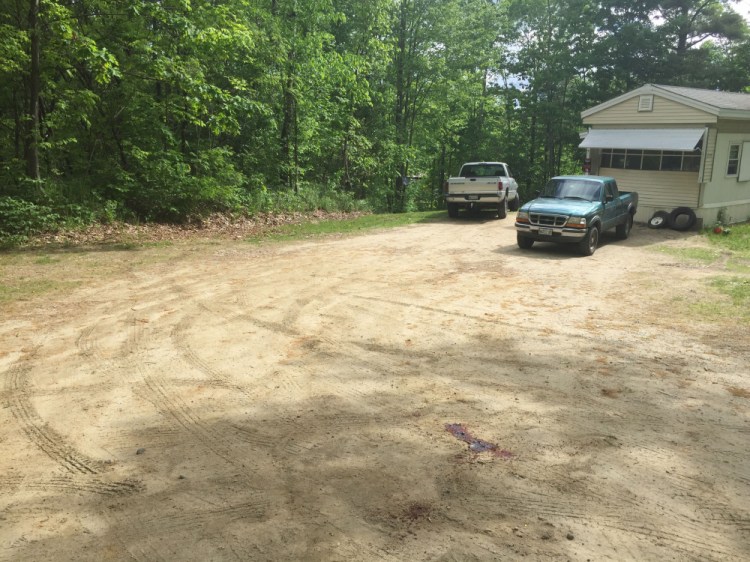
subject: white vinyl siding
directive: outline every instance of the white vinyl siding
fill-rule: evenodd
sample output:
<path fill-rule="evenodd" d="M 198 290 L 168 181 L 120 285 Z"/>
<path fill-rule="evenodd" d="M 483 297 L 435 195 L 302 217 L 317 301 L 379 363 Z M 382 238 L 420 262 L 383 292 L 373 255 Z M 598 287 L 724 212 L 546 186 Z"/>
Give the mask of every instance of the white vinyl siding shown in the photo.
<path fill-rule="evenodd" d="M 598 174 L 615 177 L 620 191 L 636 191 L 639 195 L 638 213 L 635 220 L 646 222 L 656 210 L 670 211 L 676 207 L 685 206 L 694 209 L 698 208 L 699 191 L 698 172 L 663 172 L 605 168 L 601 168 Z"/>
<path fill-rule="evenodd" d="M 639 101 L 639 95 L 584 118 L 584 125 L 609 125 L 648 126 L 652 123 L 657 123 L 661 125 L 688 124 L 701 124 L 716 123 L 717 117 L 711 114 L 658 96 L 654 96 L 653 109 L 648 115 L 648 121 L 644 123 L 644 113 L 638 111 Z"/>
<path fill-rule="evenodd" d="M 723 119 L 719 121 L 718 127 L 722 133 L 727 134 L 747 134 L 750 130 L 750 122 L 746 121 L 728 120 Z"/>

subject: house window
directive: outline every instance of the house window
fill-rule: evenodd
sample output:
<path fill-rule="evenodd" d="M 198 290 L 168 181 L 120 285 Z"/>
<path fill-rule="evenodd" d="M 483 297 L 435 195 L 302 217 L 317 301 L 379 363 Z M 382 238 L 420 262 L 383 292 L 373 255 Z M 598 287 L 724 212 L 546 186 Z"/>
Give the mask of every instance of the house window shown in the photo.
<path fill-rule="evenodd" d="M 732 144 L 729 148 L 729 156 L 726 175 L 729 176 L 738 176 L 739 160 L 739 156 L 740 144 Z"/>
<path fill-rule="evenodd" d="M 640 170 L 643 156 L 643 151 L 636 151 L 628 150 L 625 160 L 625 169 L 633 169 Z"/>
<path fill-rule="evenodd" d="M 700 171 L 701 158 L 700 153 L 683 153 L 682 169 L 683 171 L 698 172 Z"/>
<path fill-rule="evenodd" d="M 661 151 L 650 151 L 646 150 L 648 151 L 644 151 L 643 157 L 642 170 L 655 171 L 660 170 L 661 162 Z"/>
<path fill-rule="evenodd" d="M 682 166 L 682 152 L 668 152 L 664 151 L 662 155 L 662 159 L 661 168 L 662 171 L 680 171 Z"/>
<path fill-rule="evenodd" d="M 673 171 L 696 172 L 700 171 L 701 155 L 700 151 L 687 152 L 673 151 L 618 149 L 603 149 L 601 156 L 601 168 L 607 168 L 652 171 Z"/>

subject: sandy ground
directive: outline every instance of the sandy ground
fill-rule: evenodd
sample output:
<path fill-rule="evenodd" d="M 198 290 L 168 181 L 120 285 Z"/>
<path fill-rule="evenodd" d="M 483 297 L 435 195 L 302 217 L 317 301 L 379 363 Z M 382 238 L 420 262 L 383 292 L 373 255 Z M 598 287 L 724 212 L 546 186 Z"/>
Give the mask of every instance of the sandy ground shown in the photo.
<path fill-rule="evenodd" d="M 505 221 L 468 219 L 423 224 L 354 237 L 261 246 L 232 241 L 91 254 L 92 261 L 133 260 L 127 275 L 107 276 L 57 297 L 18 302 L 4 309 L 0 333 L 0 560 L 269 560 L 583 560 L 750 560 L 750 337 L 746 327 L 700 322 L 686 307 L 708 290 L 705 280 L 718 272 L 653 251 L 656 245 L 689 246 L 701 243 L 698 236 L 636 227 L 627 242 L 606 237 L 594 257 L 584 258 L 565 248 L 537 244 L 530 252 L 517 249 L 511 216 Z"/>

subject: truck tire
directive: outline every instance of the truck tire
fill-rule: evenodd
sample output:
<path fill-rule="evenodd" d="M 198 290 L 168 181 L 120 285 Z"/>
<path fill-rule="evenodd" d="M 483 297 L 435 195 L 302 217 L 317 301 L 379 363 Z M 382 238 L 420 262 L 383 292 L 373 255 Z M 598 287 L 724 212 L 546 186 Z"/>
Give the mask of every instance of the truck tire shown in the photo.
<path fill-rule="evenodd" d="M 665 211 L 656 211 L 648 221 L 648 227 L 654 229 L 658 229 L 663 228 L 667 226 L 669 221 L 669 214 Z"/>
<path fill-rule="evenodd" d="M 687 231 L 696 223 L 696 216 L 694 211 L 688 207 L 678 207 L 671 211 L 668 221 L 669 227 L 674 230 L 681 231 Z"/>
<path fill-rule="evenodd" d="M 522 236 L 522 235 L 517 233 L 517 245 L 522 249 L 531 249 L 535 241 L 531 238 Z"/>
<path fill-rule="evenodd" d="M 497 218 L 500 219 L 504 219 L 507 217 L 508 205 L 507 196 L 507 192 L 506 195 L 503 200 L 497 211 Z"/>
<path fill-rule="evenodd" d="M 454 203 L 448 203 L 447 206 L 449 218 L 457 218 L 458 216 L 458 210 L 459 212 L 458 204 Z"/>
<path fill-rule="evenodd" d="M 520 207 L 520 198 L 517 193 L 515 198 L 511 201 L 510 201 L 508 205 L 508 209 L 513 212 L 517 211 Z"/>
<path fill-rule="evenodd" d="M 595 225 L 588 230 L 586 235 L 583 240 L 579 244 L 579 250 L 582 255 L 587 256 L 592 256 L 598 247 L 599 239 L 599 227 Z"/>
<path fill-rule="evenodd" d="M 626 220 L 623 224 L 617 225 L 616 230 L 616 234 L 618 238 L 623 240 L 628 238 L 633 224 L 633 214 L 628 213 Z"/>

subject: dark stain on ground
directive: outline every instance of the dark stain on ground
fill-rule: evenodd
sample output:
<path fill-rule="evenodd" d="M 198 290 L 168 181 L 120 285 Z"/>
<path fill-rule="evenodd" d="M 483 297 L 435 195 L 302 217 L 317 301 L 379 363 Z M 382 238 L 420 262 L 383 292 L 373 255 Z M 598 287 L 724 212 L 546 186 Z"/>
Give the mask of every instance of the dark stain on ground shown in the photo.
<path fill-rule="evenodd" d="M 477 453 L 488 452 L 497 457 L 508 459 L 514 457 L 511 452 L 501 448 L 497 445 L 474 437 L 463 424 L 454 423 L 445 425 L 445 429 L 455 437 L 460 440 L 468 444 L 470 451 Z"/>

